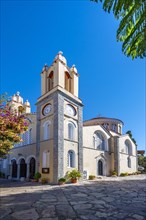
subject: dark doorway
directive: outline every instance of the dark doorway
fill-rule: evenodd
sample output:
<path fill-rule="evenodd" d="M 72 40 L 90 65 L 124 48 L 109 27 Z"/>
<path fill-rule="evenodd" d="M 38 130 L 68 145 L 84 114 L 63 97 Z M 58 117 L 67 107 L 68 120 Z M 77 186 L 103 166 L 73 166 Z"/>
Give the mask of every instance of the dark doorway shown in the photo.
<path fill-rule="evenodd" d="M 100 159 L 98 162 L 98 175 L 103 175 L 103 163 Z"/>
<path fill-rule="evenodd" d="M 20 164 L 20 177 L 25 177 L 26 179 L 26 164 L 24 159 L 21 159 Z"/>
<path fill-rule="evenodd" d="M 16 160 L 12 160 L 12 178 L 17 178 L 17 165 Z"/>
<path fill-rule="evenodd" d="M 30 171 L 29 169 L 30 175 L 30 179 L 32 179 L 34 177 L 35 173 L 35 159 L 33 158 L 31 158 L 30 163 Z"/>

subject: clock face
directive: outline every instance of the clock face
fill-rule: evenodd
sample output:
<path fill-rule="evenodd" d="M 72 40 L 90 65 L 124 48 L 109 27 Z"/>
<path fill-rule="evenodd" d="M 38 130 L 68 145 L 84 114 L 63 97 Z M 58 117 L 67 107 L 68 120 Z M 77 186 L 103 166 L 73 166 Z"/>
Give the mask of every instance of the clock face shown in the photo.
<path fill-rule="evenodd" d="M 43 109 L 42 113 L 43 111 L 43 115 L 45 115 L 45 116 L 49 114 L 51 110 L 51 106 L 52 108 L 51 104 L 47 104 Z"/>
<path fill-rule="evenodd" d="M 66 113 L 71 116 L 75 116 L 76 115 L 76 111 L 75 108 L 70 105 L 66 105 Z"/>

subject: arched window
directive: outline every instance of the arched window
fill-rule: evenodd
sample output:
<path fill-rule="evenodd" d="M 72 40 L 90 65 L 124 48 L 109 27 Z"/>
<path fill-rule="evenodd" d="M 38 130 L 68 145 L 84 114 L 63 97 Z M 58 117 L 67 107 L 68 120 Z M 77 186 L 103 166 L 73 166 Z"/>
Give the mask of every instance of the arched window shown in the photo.
<path fill-rule="evenodd" d="M 67 159 L 67 166 L 69 167 L 73 167 L 71 168 L 75 167 L 75 156 L 73 151 L 71 150 L 69 150 L 68 153 L 68 159 L 67 157 L 68 161 Z"/>
<path fill-rule="evenodd" d="M 48 151 L 44 151 L 43 153 L 42 164 L 42 168 L 49 168 L 50 166 L 50 152 Z"/>
<path fill-rule="evenodd" d="M 126 151 L 125 149 L 126 153 L 126 154 L 131 155 L 132 155 L 132 148 L 131 144 L 129 140 L 127 140 L 125 141 L 125 145 Z"/>
<path fill-rule="evenodd" d="M 3 168 L 5 169 L 7 166 L 7 159 L 3 159 Z"/>
<path fill-rule="evenodd" d="M 50 138 L 50 128 L 51 122 L 50 121 L 46 121 L 43 126 L 44 128 L 44 140 L 46 140 Z"/>
<path fill-rule="evenodd" d="M 24 159 L 22 158 L 20 162 L 20 177 L 25 177 L 26 179 L 26 172 L 27 172 L 26 168 L 26 164 Z"/>
<path fill-rule="evenodd" d="M 47 79 L 48 91 L 52 90 L 54 86 L 54 74 L 52 70 L 51 73 L 50 73 L 48 78 Z"/>
<path fill-rule="evenodd" d="M 69 124 L 68 122 L 68 139 L 73 140 L 74 140 L 75 126 L 74 124 L 70 122 Z"/>
<path fill-rule="evenodd" d="M 67 72 L 65 72 L 65 89 L 70 92 L 72 92 L 72 79 L 69 73 Z"/>
<path fill-rule="evenodd" d="M 119 133 L 121 134 L 122 133 L 122 129 L 120 125 L 119 126 Z"/>
<path fill-rule="evenodd" d="M 106 123 L 101 124 L 107 129 L 109 129 L 109 125 L 110 124 Z"/>
<path fill-rule="evenodd" d="M 17 164 L 15 159 L 14 159 L 11 161 L 12 165 L 12 177 L 15 178 L 17 177 Z"/>
<path fill-rule="evenodd" d="M 105 150 L 105 141 L 104 137 L 101 132 L 96 132 L 93 137 L 94 145 L 95 149 L 101 150 Z"/>
<path fill-rule="evenodd" d="M 112 124 L 112 130 L 115 131 L 116 131 L 116 124 Z"/>
<path fill-rule="evenodd" d="M 131 167 L 131 160 L 128 156 L 127 161 L 127 165 L 130 169 Z"/>

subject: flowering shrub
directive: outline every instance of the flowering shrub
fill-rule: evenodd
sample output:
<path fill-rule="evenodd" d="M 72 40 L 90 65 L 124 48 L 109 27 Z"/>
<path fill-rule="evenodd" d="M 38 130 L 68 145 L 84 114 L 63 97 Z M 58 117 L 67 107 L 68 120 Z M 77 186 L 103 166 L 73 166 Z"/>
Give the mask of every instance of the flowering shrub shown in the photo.
<path fill-rule="evenodd" d="M 14 111 L 12 111 L 8 104 L 8 100 L 5 97 L 5 95 L 1 95 L 0 98 L 0 157 L 3 157 L 12 149 L 13 145 L 22 141 L 20 134 L 24 133 L 28 128 L 28 124 L 29 125 L 27 120 L 23 114 L 19 112 L 19 114 Z"/>

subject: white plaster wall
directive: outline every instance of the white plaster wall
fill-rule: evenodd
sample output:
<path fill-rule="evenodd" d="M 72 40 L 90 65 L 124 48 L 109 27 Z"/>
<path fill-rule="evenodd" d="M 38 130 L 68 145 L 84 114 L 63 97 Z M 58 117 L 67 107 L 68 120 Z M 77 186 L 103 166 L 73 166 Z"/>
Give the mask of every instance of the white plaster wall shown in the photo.
<path fill-rule="evenodd" d="M 128 155 L 120 153 L 119 156 L 119 172 L 122 173 L 126 173 L 124 172 L 131 173 L 136 172 L 137 170 L 137 164 L 136 166 L 137 161 L 136 157 L 132 156 L 130 156 L 131 162 L 131 168 L 128 167 L 127 162 Z"/>
<path fill-rule="evenodd" d="M 42 141 L 40 144 L 40 151 L 39 162 L 40 166 L 39 167 L 39 171 L 42 175 L 42 178 L 46 177 L 47 178 L 48 178 L 50 182 L 53 182 L 53 162 L 54 164 L 53 157 L 53 146 L 54 148 L 53 143 L 54 145 L 53 140 L 45 140 L 47 141 Z M 50 164 L 49 162 L 50 166 L 50 171 L 48 175 L 48 173 L 46 174 L 42 173 L 42 169 L 43 163 L 42 159 L 43 157 L 43 152 L 45 151 L 49 151 L 50 153 Z"/>
<path fill-rule="evenodd" d="M 121 136 L 119 139 L 119 165 L 120 173 L 126 172 L 130 173 L 138 171 L 137 170 L 137 164 L 136 151 L 136 147 L 135 145 L 130 138 L 128 134 Z M 131 144 L 132 150 L 132 155 L 129 155 L 126 153 L 126 148 L 125 141 L 128 140 L 129 140 Z M 131 162 L 131 168 L 129 168 L 127 162 L 127 158 L 130 156 Z"/>
<path fill-rule="evenodd" d="M 90 149 L 83 147 L 83 170 L 86 170 L 87 171 L 89 175 L 93 175 L 97 176 L 98 175 L 97 168 L 97 161 L 102 158 L 103 160 L 104 158 L 105 165 L 104 170 L 105 168 L 104 173 L 104 175 L 108 176 L 109 174 L 110 176 L 111 168 L 111 159 L 110 155 L 106 152 L 93 149 Z"/>
<path fill-rule="evenodd" d="M 106 138 L 106 144 L 107 146 L 106 146 L 108 150 L 108 139 L 111 137 L 102 129 L 103 128 L 99 125 L 95 125 L 93 126 L 84 126 L 83 129 L 83 146 L 90 148 L 94 149 L 92 148 L 94 148 L 93 140 L 93 136 L 96 130 L 97 132 L 98 130 L 102 132 Z"/>
<path fill-rule="evenodd" d="M 126 153 L 126 148 L 125 141 L 128 140 L 129 140 L 130 144 L 131 142 L 132 150 L 132 155 L 135 156 L 136 156 L 136 147 L 132 140 L 130 139 L 129 135 L 125 134 L 127 135 L 121 135 L 123 136 L 119 137 L 119 152 Z"/>

